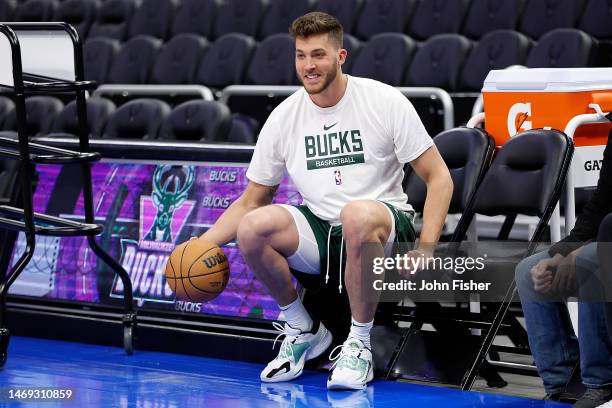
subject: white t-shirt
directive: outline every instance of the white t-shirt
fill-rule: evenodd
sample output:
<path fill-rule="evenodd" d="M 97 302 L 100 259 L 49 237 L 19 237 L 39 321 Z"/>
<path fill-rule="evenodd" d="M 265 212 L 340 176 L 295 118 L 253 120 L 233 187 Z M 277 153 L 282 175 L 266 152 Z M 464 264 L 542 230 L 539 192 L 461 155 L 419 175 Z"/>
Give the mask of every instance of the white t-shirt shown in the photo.
<path fill-rule="evenodd" d="M 247 174 L 248 179 L 257 183 L 270 186 L 278 185 L 286 170 L 302 196 L 304 204 L 317 216 L 333 224 L 339 224 L 340 210 L 351 201 L 362 199 L 381 200 L 403 210 L 412 210 L 402 189 L 403 164 L 415 159 L 431 146 L 433 142 L 409 100 L 393 87 L 374 80 L 349 76 L 345 94 L 337 104 L 328 108 L 321 108 L 314 104 L 305 90 L 301 88 L 281 103 L 271 114 L 261 130 Z"/>

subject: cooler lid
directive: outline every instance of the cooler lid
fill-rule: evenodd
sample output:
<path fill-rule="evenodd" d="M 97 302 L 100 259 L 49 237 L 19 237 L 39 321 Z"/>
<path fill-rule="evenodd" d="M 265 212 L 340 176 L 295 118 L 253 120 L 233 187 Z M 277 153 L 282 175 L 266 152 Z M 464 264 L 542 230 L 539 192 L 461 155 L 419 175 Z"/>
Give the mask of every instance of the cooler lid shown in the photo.
<path fill-rule="evenodd" d="M 517 69 L 495 70 L 490 71 L 484 82 L 482 92 L 580 92 L 600 90 L 612 90 L 612 68 L 533 68 L 529 69 Z"/>

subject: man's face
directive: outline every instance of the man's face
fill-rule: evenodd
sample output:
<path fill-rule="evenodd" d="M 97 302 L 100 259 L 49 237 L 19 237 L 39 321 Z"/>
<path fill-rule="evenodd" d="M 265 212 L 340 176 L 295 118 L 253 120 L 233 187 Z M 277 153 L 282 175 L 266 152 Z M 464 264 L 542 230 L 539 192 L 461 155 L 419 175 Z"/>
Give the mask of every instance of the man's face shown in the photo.
<path fill-rule="evenodd" d="M 296 37 L 296 69 L 297 75 L 306 90 L 310 94 L 318 94 L 324 91 L 334 80 L 340 71 L 340 66 L 344 61 L 346 55 L 346 51 L 342 49 L 338 49 L 334 42 L 329 39 L 327 33 L 305 37 Z"/>

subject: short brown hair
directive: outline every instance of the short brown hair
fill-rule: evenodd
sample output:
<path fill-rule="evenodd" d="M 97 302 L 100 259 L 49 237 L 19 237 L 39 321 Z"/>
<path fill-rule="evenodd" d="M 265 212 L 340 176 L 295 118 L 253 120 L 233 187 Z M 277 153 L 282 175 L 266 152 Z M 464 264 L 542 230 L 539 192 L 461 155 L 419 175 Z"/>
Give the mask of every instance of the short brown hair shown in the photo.
<path fill-rule="evenodd" d="M 341 48 L 343 43 L 343 28 L 339 21 L 334 17 L 326 13 L 320 12 L 310 12 L 294 20 L 289 30 L 290 34 L 292 34 L 294 38 L 299 37 L 305 38 L 312 35 L 324 34 L 327 33 L 330 39 L 334 41 L 339 48 Z"/>

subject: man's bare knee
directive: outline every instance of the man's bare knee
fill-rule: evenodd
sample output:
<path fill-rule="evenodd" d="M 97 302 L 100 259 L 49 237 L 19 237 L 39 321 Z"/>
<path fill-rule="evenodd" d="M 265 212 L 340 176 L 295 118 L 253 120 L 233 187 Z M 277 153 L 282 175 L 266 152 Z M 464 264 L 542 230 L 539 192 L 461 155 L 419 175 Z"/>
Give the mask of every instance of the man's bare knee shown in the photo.
<path fill-rule="evenodd" d="M 391 230 L 389 216 L 387 210 L 381 206 L 382 204 L 369 200 L 358 200 L 348 203 L 341 211 L 340 217 L 343 229 L 343 235 L 347 241 L 357 243 L 378 241 L 379 242 L 385 242 L 389 235 Z"/>
<path fill-rule="evenodd" d="M 281 207 L 273 205 L 269 205 L 252 211 L 245 215 L 238 226 L 237 237 L 239 245 L 243 251 L 257 250 L 265 245 L 270 245 L 282 254 L 289 255 L 296 251 L 299 240 L 296 227 L 292 217 L 287 211 Z"/>

